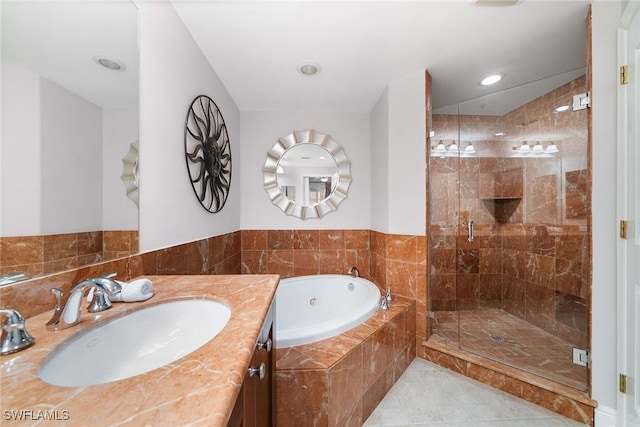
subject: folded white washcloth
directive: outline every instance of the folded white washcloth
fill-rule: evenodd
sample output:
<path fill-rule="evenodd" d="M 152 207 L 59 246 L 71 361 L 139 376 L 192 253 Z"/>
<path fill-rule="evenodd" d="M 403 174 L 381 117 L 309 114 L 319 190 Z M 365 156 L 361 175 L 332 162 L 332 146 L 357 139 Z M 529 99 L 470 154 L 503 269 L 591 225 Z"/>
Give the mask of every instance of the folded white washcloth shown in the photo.
<path fill-rule="evenodd" d="M 115 296 L 117 301 L 117 297 L 120 296 L 122 301 L 127 302 L 145 301 L 153 296 L 153 285 L 151 280 L 146 278 L 141 278 L 122 285 L 122 290 L 120 294 Z"/>
<path fill-rule="evenodd" d="M 151 280 L 146 278 L 143 278 L 128 282 L 115 281 L 120 284 L 122 288 L 121 292 L 109 298 L 113 302 L 135 302 L 147 300 L 153 296 L 153 285 Z M 91 301 L 93 297 L 94 288 L 91 288 L 87 296 L 87 301 Z"/>

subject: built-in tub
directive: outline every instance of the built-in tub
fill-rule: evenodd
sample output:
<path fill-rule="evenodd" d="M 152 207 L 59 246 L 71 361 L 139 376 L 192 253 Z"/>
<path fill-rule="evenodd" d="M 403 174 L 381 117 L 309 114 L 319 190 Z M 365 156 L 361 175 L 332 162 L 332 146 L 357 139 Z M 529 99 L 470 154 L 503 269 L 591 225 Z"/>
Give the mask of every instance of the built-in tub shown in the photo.
<path fill-rule="evenodd" d="M 377 286 L 370 281 L 360 277 L 356 278 L 348 275 L 311 275 L 282 279 L 276 293 L 275 342 L 277 348 L 290 347 L 314 342 L 338 335 L 360 324 L 370 318 L 377 310 L 381 295 Z"/>

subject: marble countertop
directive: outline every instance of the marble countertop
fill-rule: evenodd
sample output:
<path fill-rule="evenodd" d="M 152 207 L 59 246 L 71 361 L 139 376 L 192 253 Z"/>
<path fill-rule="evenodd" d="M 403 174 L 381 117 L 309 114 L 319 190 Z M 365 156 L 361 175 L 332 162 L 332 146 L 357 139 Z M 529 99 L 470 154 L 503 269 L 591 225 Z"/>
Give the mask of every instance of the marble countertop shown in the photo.
<path fill-rule="evenodd" d="M 35 345 L 17 353 L 1 356 L 0 385 L 1 425 L 35 425 L 95 426 L 102 425 L 180 425 L 225 426 L 233 408 L 251 359 L 260 330 L 274 297 L 279 280 L 278 275 L 227 275 L 191 276 L 145 276 L 153 281 L 155 295 L 147 301 L 135 303 L 115 303 L 112 309 L 96 314 L 87 313 L 84 304 L 79 325 L 60 331 L 47 331 L 45 325 L 52 315 L 51 311 L 26 319 L 27 331 L 37 339 Z M 227 325 L 216 337 L 194 352 L 170 364 L 138 376 L 105 384 L 77 388 L 52 386 L 40 380 L 37 371 L 42 361 L 57 345 L 77 332 L 103 320 L 125 312 L 167 301 L 193 298 L 222 300 L 231 307 L 231 316 Z M 109 369 L 102 365 L 96 369 Z"/>

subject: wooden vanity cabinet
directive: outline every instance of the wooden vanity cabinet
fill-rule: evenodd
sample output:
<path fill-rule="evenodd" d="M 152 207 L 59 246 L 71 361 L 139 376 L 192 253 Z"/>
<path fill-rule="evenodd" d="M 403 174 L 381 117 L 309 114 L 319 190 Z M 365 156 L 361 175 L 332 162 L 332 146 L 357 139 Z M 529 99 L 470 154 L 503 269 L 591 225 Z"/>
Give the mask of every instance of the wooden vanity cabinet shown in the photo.
<path fill-rule="evenodd" d="M 242 388 L 228 423 L 228 427 L 270 427 L 274 425 L 273 402 L 273 380 L 274 360 L 272 315 L 273 310 L 270 310 L 257 342 L 248 371 L 245 377 Z"/>

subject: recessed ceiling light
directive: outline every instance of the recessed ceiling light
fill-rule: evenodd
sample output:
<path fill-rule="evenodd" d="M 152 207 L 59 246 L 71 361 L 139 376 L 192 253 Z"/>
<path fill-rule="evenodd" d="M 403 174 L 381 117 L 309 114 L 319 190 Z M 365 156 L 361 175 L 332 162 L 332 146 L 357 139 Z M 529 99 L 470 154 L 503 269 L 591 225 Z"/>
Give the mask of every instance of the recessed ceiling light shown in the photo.
<path fill-rule="evenodd" d="M 503 75 L 499 74 L 495 74 L 486 77 L 480 81 L 480 85 L 485 86 L 492 85 L 500 81 L 503 77 Z"/>
<path fill-rule="evenodd" d="M 312 76 L 318 74 L 320 70 L 320 66 L 316 63 L 308 62 L 306 63 L 300 64 L 297 69 L 302 74 L 306 76 Z"/>
<path fill-rule="evenodd" d="M 497 137 L 501 137 L 506 136 L 506 132 L 496 132 L 494 135 Z"/>
<path fill-rule="evenodd" d="M 96 55 L 91 58 L 97 63 L 102 66 L 111 70 L 118 71 L 123 71 L 127 69 L 124 63 L 115 59 L 100 55 Z"/>
<path fill-rule="evenodd" d="M 512 6 L 519 4 L 523 0 L 469 0 L 470 3 L 477 6 L 501 7 L 505 7 Z"/>

